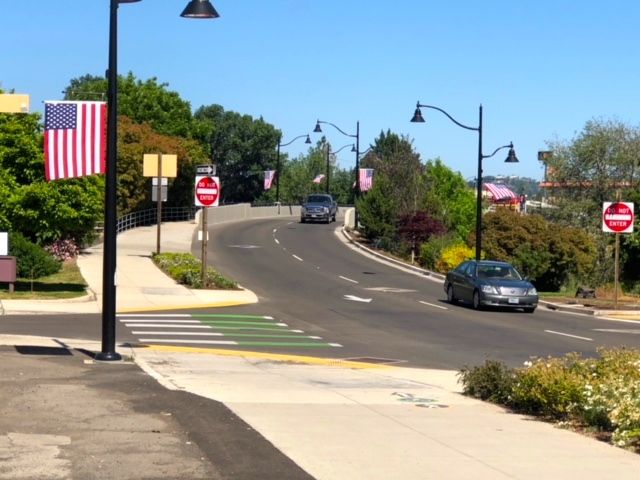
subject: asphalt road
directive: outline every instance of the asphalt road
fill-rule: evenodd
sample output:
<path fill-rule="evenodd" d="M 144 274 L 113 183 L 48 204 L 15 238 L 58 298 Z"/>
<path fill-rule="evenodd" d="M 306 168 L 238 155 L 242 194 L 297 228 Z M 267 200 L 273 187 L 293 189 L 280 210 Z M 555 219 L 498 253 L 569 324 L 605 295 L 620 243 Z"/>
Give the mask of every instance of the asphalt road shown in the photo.
<path fill-rule="evenodd" d="M 466 306 L 448 304 L 441 283 L 382 264 L 349 248 L 336 233 L 339 224 L 303 224 L 289 220 L 266 220 L 215 225 L 210 230 L 208 260 L 223 274 L 255 292 L 259 298 L 258 304 L 248 306 L 180 311 L 181 324 L 175 325 L 176 316 L 163 311 L 144 316 L 118 315 L 117 338 L 118 343 L 155 343 L 261 351 L 385 362 L 432 368 L 457 369 L 465 365 L 477 365 L 488 359 L 500 360 L 517 367 L 532 357 L 561 356 L 568 352 L 579 352 L 586 356 L 596 355 L 598 347 L 640 346 L 640 324 L 610 321 L 594 317 L 556 312 L 539 306 L 534 314 L 506 311 L 476 311 Z M 3 316 L 1 332 L 97 340 L 101 338 L 101 319 L 99 315 Z"/>
<path fill-rule="evenodd" d="M 504 361 L 516 367 L 532 357 L 558 356 L 574 351 L 589 356 L 596 355 L 598 347 L 640 346 L 640 325 L 609 321 L 587 316 L 556 312 L 540 307 L 533 315 L 515 311 L 476 311 L 463 305 L 449 305 L 441 283 L 385 265 L 355 252 L 340 241 L 336 232 L 337 224 L 304 224 L 288 220 L 263 220 L 216 226 L 210 233 L 208 259 L 221 272 L 258 294 L 260 303 L 243 311 L 270 315 L 294 329 L 298 329 L 342 347 L 314 349 L 313 354 L 345 358 L 366 358 L 395 360 L 411 365 L 434 368 L 454 368 L 481 363 L 488 358 Z M 310 349 L 290 347 L 289 352 L 308 354 Z"/>

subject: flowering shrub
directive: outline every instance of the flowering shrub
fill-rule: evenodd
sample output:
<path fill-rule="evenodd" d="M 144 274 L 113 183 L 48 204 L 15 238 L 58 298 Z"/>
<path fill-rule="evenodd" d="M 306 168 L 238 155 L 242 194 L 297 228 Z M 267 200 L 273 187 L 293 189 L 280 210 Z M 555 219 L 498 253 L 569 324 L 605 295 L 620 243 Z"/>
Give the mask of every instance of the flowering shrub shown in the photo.
<path fill-rule="evenodd" d="M 445 247 L 442 251 L 441 256 L 436 265 L 436 270 L 439 272 L 444 273 L 454 268 L 464 261 L 470 259 L 474 258 L 474 250 L 462 243 L 457 244 Z"/>
<path fill-rule="evenodd" d="M 488 362 L 471 370 L 466 367 L 461 370 L 459 375 L 464 393 L 505 405 L 516 411 L 541 416 L 567 424 L 590 429 L 610 435 L 612 443 L 620 447 L 632 449 L 640 454 L 640 349 L 600 349 L 598 359 L 582 359 L 578 354 L 569 354 L 561 358 L 538 359 L 526 363 L 522 368 L 512 369 L 496 366 L 496 362 Z"/>
<path fill-rule="evenodd" d="M 57 240 L 52 244 L 45 247 L 45 248 L 53 257 L 62 262 L 76 258 L 80 252 L 80 248 L 78 246 L 73 240 L 69 239 L 63 240 Z"/>

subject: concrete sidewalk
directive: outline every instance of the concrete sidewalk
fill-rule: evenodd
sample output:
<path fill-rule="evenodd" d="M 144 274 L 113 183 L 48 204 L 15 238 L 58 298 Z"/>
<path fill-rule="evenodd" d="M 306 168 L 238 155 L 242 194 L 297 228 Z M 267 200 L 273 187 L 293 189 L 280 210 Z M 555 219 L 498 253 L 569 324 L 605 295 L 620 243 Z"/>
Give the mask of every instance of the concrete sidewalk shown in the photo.
<path fill-rule="evenodd" d="M 212 307 L 237 305 L 257 302 L 257 298 L 253 292 L 243 289 L 238 290 L 190 289 L 177 283 L 158 269 L 151 260 L 151 254 L 156 251 L 157 229 L 155 225 L 125 231 L 117 236 L 116 312 L 149 311 L 167 309 Z M 103 244 L 99 244 L 83 251 L 78 258 L 78 265 L 83 276 L 88 285 L 88 294 L 84 297 L 68 300 L 0 300 L 0 313 L 9 314 L 66 313 L 98 313 L 102 311 Z M 191 253 L 192 238 L 196 225 L 193 221 L 163 223 L 161 233 L 161 252 Z"/>
<path fill-rule="evenodd" d="M 0 478 L 14 479 L 103 478 L 226 478 L 236 480 L 305 478 L 299 467 L 312 477 L 323 480 L 454 479 L 498 480 L 502 479 L 633 480 L 640 478 L 640 456 L 525 416 L 512 414 L 499 407 L 462 396 L 455 371 L 393 367 L 331 359 L 224 350 L 152 346 L 140 348 L 117 345 L 126 362 L 131 359 L 167 389 L 152 398 L 187 392 L 195 394 L 139 417 L 137 395 L 147 396 L 146 376 L 128 372 L 125 389 L 103 376 L 99 395 L 91 391 L 97 377 L 86 374 L 69 374 L 79 370 L 73 356 L 50 358 L 61 345 L 72 352 L 96 352 L 100 344 L 71 339 L 0 336 L 0 345 L 40 352 L 25 362 L 13 355 L 7 386 L 26 378 L 19 400 L 0 406 Z M 192 291 L 178 285 L 156 269 L 149 257 L 155 246 L 155 226 L 126 231 L 118 237 L 118 310 L 146 310 L 256 302 L 255 295 L 247 291 Z M 78 264 L 95 295 L 80 302 L 25 302 L 21 308 L 16 302 L 2 302 L 8 313 L 100 311 L 102 258 L 100 246 L 84 252 Z M 194 223 L 163 224 L 163 251 L 190 251 Z M 181 423 L 166 426 L 162 419 L 178 418 L 181 406 L 194 417 L 206 414 L 217 401 L 230 409 L 237 417 L 221 413 L 211 425 L 201 424 L 191 429 Z M 210 453 L 208 462 L 198 462 L 200 448 L 209 445 L 214 453 L 247 430 L 259 432 L 265 439 L 239 440 L 234 455 Z M 115 406 L 92 403 L 113 391 L 117 394 Z M 145 444 L 148 430 L 166 435 L 160 442 Z M 63 408 L 79 395 L 87 402 L 85 407 Z M 123 364 L 115 362 L 96 371 L 104 375 Z M 228 424 L 224 438 L 213 428 L 225 420 Z M 181 458 L 185 468 L 177 471 L 173 463 Z M 278 457 L 279 451 L 293 461 L 290 465 Z M 141 440 L 121 444 L 132 435 Z M 243 469 L 250 457 L 253 469 Z M 196 403 L 198 397 L 215 403 Z M 140 470 L 137 465 L 149 465 L 149 470 Z M 125 453 L 124 467 L 117 461 Z M 107 421 L 111 407 L 115 416 Z M 54 465 L 49 472 L 42 465 Z M 128 455 L 133 448 L 137 457 Z"/>

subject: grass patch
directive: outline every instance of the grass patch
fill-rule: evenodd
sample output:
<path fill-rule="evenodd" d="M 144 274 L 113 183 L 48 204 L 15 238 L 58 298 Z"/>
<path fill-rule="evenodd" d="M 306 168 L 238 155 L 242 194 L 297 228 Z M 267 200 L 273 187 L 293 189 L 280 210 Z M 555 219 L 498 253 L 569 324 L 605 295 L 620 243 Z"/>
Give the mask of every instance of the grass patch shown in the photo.
<path fill-rule="evenodd" d="M 59 272 L 51 275 L 35 279 L 34 280 L 19 278 L 14 285 L 15 289 L 13 293 L 9 293 L 8 289 L 9 285 L 5 283 L 0 284 L 0 299 L 29 299 L 33 300 L 52 299 L 64 299 L 80 297 L 86 294 L 85 289 L 87 285 L 74 259 L 63 263 L 62 268 Z"/>

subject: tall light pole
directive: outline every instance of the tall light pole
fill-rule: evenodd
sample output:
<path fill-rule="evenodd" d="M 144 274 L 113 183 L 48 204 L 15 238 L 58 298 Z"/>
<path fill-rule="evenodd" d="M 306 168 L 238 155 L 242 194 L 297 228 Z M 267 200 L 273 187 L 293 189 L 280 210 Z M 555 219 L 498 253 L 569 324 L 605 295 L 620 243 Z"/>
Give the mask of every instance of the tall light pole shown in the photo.
<path fill-rule="evenodd" d="M 296 137 L 287 143 L 280 143 L 283 137 L 280 135 L 278 140 L 277 149 L 276 175 L 276 203 L 279 203 L 279 190 L 280 168 L 280 148 L 287 146 L 291 144 L 295 141 L 301 138 L 306 137 L 305 144 L 310 144 L 312 143 L 308 134 L 304 134 Z"/>
<path fill-rule="evenodd" d="M 332 152 L 331 147 L 329 141 L 326 144 L 326 193 L 329 194 L 330 192 L 330 160 L 331 154 L 336 154 L 348 147 L 352 147 L 352 152 L 355 152 L 356 150 L 355 144 L 348 144 L 341 147 L 337 150 Z"/>
<path fill-rule="evenodd" d="M 116 287 L 115 283 L 117 250 L 116 246 L 117 224 L 117 97 L 117 12 L 119 4 L 139 2 L 141 0 L 110 0 L 109 55 L 107 76 L 108 84 L 107 96 L 108 106 L 107 129 L 107 150 L 105 188 L 104 223 L 103 274 L 102 329 L 101 352 L 96 354 L 96 360 L 109 361 L 120 360 L 121 356 L 116 352 L 115 343 Z M 180 15 L 187 18 L 215 18 L 219 16 L 208 0 L 191 0 Z"/>
<path fill-rule="evenodd" d="M 482 150 L 483 114 L 482 104 L 479 107 L 479 120 L 478 127 L 473 127 L 465 125 L 459 122 L 443 109 L 435 106 L 421 104 L 418 100 L 414 115 L 410 122 L 424 123 L 425 122 L 420 109 L 423 108 L 433 109 L 442 113 L 457 125 L 465 129 L 479 132 L 478 133 L 477 178 L 476 183 L 477 190 L 476 201 L 476 238 L 475 253 L 476 261 L 480 261 L 481 257 L 482 235 L 482 177 L 483 173 L 482 168 L 482 162 L 484 158 L 489 158 L 493 156 L 500 150 L 505 148 L 509 148 L 508 156 L 505 163 L 517 163 L 518 161 L 512 143 L 499 147 L 489 155 L 483 155 Z"/>
<path fill-rule="evenodd" d="M 320 124 L 326 124 L 330 125 L 336 129 L 341 133 L 346 136 L 351 137 L 356 139 L 355 149 L 356 165 L 356 171 L 355 173 L 356 177 L 355 200 L 359 199 L 360 191 L 359 166 L 359 142 L 360 138 L 359 129 L 359 121 L 357 121 L 355 134 L 350 134 L 344 131 L 334 124 L 333 123 L 319 120 L 318 119 L 316 125 L 313 131 L 315 133 L 322 133 L 322 130 Z M 357 229 L 358 223 L 357 209 L 354 202 L 354 222 L 355 229 Z"/>

